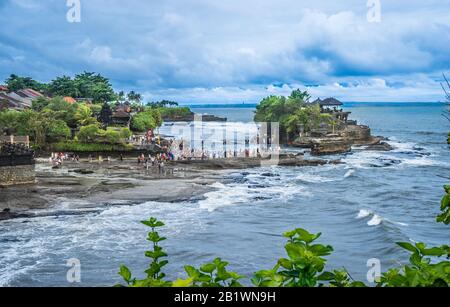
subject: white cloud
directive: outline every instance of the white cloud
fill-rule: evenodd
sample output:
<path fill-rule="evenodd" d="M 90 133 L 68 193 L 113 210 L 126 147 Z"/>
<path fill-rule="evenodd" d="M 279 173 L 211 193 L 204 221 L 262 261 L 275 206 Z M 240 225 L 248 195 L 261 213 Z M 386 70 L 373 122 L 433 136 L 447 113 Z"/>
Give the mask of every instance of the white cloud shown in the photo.
<path fill-rule="evenodd" d="M 236 101 L 255 100 L 263 95 L 296 86 L 319 85 L 308 89 L 319 96 L 341 95 L 344 100 L 374 99 L 395 100 L 439 99 L 440 89 L 435 77 L 442 71 L 450 71 L 450 21 L 448 17 L 449 3 L 442 1 L 383 1 L 382 22 L 378 24 L 368 23 L 366 1 L 350 0 L 344 2 L 281 0 L 277 1 L 239 0 L 218 1 L 198 0 L 171 0 L 159 2 L 152 1 L 128 0 L 125 6 L 121 0 L 91 0 L 82 2 L 82 22 L 76 25 L 67 23 L 65 1 L 11 0 L 0 4 L 0 15 L 9 16 L 0 30 L 0 61 L 0 78 L 12 73 L 30 74 L 38 79 L 65 73 L 73 74 L 85 70 L 97 71 L 110 77 L 117 88 L 132 89 L 144 92 L 173 95 L 185 100 L 219 100 Z M 30 65 L 19 64 L 13 58 L 19 55 L 29 61 Z M 291 84 L 284 87 L 271 87 L 270 84 Z"/>

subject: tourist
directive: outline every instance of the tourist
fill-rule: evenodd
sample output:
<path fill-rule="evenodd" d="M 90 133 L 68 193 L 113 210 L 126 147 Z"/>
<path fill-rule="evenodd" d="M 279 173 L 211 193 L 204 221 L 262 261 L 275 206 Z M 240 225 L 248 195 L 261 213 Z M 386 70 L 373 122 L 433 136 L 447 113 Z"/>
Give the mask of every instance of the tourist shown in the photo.
<path fill-rule="evenodd" d="M 154 166 L 155 166 L 155 158 L 152 156 L 150 156 L 151 165 Z"/>

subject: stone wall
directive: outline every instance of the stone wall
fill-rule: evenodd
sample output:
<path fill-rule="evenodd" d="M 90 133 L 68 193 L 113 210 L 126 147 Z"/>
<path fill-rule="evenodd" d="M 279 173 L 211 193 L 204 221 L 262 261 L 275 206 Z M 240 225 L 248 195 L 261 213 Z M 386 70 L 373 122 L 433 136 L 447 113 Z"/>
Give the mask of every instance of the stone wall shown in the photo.
<path fill-rule="evenodd" d="M 7 186 L 25 184 L 30 184 L 35 183 L 35 165 L 22 165 L 20 166 L 4 166 L 0 167 L 0 186 Z"/>

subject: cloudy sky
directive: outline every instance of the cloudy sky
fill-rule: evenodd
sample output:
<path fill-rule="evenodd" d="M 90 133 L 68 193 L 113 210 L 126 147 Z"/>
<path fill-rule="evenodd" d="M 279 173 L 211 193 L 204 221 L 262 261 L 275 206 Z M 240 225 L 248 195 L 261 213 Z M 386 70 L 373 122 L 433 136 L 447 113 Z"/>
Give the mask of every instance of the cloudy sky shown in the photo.
<path fill-rule="evenodd" d="M 59 75 L 72 75 L 85 70 L 98 72 L 110 78 L 116 90 L 137 90 L 145 95 L 146 100 L 171 99 L 186 103 L 227 103 L 258 102 L 262 97 L 272 94 L 287 94 L 294 88 L 308 89 L 314 97 L 334 96 L 345 101 L 435 101 L 444 100 L 440 84 L 443 72 L 450 73 L 450 0 L 381 0 L 381 22 L 369 22 L 373 16 L 366 0 L 323 1 L 319 0 L 146 0 L 81 0 L 81 23 L 69 23 L 66 16 L 69 9 L 65 0 L 0 0 L 0 81 L 12 73 L 30 76 L 41 81 L 49 81 Z"/>

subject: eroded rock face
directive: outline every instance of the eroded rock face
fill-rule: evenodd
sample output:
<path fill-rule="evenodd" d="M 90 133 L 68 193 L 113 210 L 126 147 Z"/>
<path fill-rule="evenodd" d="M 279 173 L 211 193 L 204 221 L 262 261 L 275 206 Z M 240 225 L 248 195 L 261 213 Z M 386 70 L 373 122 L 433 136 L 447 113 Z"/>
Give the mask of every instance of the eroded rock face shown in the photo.
<path fill-rule="evenodd" d="M 369 145 L 366 149 L 366 150 L 379 151 L 389 151 L 393 150 L 393 147 L 389 144 L 385 142 L 379 142 L 381 143 Z"/>
<path fill-rule="evenodd" d="M 347 139 L 343 138 L 335 138 L 333 139 L 323 139 L 313 142 L 311 149 L 311 154 L 315 156 L 337 154 L 351 152 L 351 145 Z"/>
<path fill-rule="evenodd" d="M 360 125 L 350 125 L 345 129 L 344 136 L 353 144 L 358 144 L 367 142 L 371 140 L 372 139 L 371 130 L 369 127 Z"/>
<path fill-rule="evenodd" d="M 387 143 L 386 143 L 382 137 L 374 137 L 371 135 L 371 131 L 369 127 L 360 125 L 348 125 L 343 131 L 339 131 L 339 134 L 323 136 L 321 137 L 299 137 L 291 146 L 302 148 L 311 148 L 311 154 L 316 156 L 337 154 L 350 152 L 352 150 L 352 146 L 367 146 L 367 150 L 389 151 L 393 148 Z"/>

